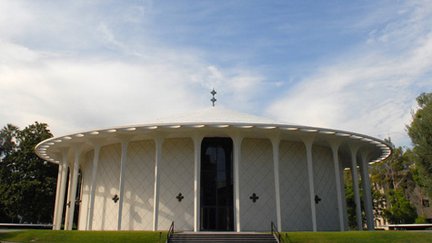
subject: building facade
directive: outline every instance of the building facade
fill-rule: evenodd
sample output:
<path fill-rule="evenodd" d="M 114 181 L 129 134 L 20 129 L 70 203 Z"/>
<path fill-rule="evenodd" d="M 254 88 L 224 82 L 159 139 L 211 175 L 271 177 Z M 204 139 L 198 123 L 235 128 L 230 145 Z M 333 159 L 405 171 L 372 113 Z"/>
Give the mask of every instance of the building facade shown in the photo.
<path fill-rule="evenodd" d="M 364 212 L 367 220 L 366 229 L 374 229 L 371 192 L 367 165 L 382 160 L 390 155 L 391 147 L 383 141 L 366 135 L 337 130 L 285 124 L 216 107 L 203 111 L 140 125 L 97 130 L 49 139 L 37 144 L 36 151 L 41 158 L 59 165 L 57 193 L 53 229 L 72 229 L 75 212 L 79 208 L 77 229 L 82 230 L 167 230 L 174 221 L 176 230 L 189 231 L 269 231 L 271 222 L 275 223 L 279 231 L 347 231 L 347 217 L 343 176 L 343 170 L 350 167 L 352 173 L 358 223 L 358 229 L 364 228 L 361 219 L 362 212 L 359 187 L 363 188 Z"/>

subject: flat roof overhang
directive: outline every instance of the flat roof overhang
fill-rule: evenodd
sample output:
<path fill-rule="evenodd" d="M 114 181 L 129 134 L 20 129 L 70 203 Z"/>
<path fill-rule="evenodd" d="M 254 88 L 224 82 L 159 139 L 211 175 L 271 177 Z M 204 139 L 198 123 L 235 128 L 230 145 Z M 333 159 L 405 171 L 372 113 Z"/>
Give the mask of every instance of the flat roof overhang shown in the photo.
<path fill-rule="evenodd" d="M 94 148 L 93 143 L 98 142 L 101 146 L 118 143 L 126 136 L 132 141 L 151 139 L 158 137 L 170 138 L 191 137 L 197 134 L 201 134 L 205 136 L 230 136 L 234 134 L 240 134 L 247 138 L 270 138 L 276 135 L 282 140 L 295 141 L 303 141 L 302 138 L 313 136 L 314 140 L 314 144 L 328 145 L 333 141 L 341 144 L 340 150 L 344 151 L 349 154 L 349 146 L 357 146 L 368 153 L 370 160 L 370 164 L 382 161 L 389 157 L 392 152 L 392 146 L 385 141 L 370 136 L 357 133 L 340 130 L 307 126 L 266 123 L 250 123 L 232 122 L 228 123 L 220 122 L 187 122 L 183 123 L 153 123 L 138 125 L 123 126 L 104 129 L 100 129 L 51 138 L 43 141 L 35 147 L 35 152 L 40 158 L 53 163 L 60 163 L 62 151 L 77 144 L 83 144 L 83 152 L 89 151 Z"/>

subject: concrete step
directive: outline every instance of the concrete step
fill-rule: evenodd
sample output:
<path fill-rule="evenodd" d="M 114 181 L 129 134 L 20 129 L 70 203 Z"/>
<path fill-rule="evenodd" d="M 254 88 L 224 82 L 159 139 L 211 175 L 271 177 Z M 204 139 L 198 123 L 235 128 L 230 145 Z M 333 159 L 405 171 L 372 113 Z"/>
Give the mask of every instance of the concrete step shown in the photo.
<path fill-rule="evenodd" d="M 236 243 L 241 242 L 264 243 L 276 243 L 276 240 L 272 234 L 256 233 L 209 233 L 175 233 L 172 237 L 169 242 L 172 243 L 187 243 L 189 242 L 194 243 L 198 242 L 213 243 Z"/>

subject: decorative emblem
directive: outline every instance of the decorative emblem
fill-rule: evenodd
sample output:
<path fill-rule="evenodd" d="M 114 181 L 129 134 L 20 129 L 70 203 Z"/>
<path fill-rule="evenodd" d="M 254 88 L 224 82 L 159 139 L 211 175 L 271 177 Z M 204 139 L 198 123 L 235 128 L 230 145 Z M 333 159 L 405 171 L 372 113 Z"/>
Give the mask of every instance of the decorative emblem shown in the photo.
<path fill-rule="evenodd" d="M 214 89 L 210 92 L 212 95 L 212 99 L 210 100 L 212 103 L 213 108 L 215 106 L 215 102 L 218 100 L 215 98 L 215 96 L 217 93 Z"/>
<path fill-rule="evenodd" d="M 179 193 L 176 198 L 177 198 L 180 203 L 184 197 L 182 194 L 183 193 Z"/>
<path fill-rule="evenodd" d="M 316 204 L 318 204 L 322 199 L 317 195 L 316 194 L 314 199 Z"/>
<path fill-rule="evenodd" d="M 250 198 L 253 202 L 254 203 L 260 198 L 255 194 L 257 193 L 253 193 L 251 197 L 250 195 Z"/>
<path fill-rule="evenodd" d="M 75 203 L 77 205 L 81 204 L 82 201 L 78 198 L 76 198 Z"/>
<path fill-rule="evenodd" d="M 118 203 L 117 202 L 119 199 L 118 195 L 116 193 L 112 198 L 112 201 L 113 199 L 114 203 Z"/>

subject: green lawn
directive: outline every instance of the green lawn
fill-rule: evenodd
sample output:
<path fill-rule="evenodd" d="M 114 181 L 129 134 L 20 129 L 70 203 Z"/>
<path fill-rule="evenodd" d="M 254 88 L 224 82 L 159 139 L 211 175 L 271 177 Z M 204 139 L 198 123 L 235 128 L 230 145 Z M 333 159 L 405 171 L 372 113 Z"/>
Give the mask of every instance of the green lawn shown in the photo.
<path fill-rule="evenodd" d="M 28 230 L 24 231 L 17 231 L 0 233 L 0 242 L 4 241 L 13 242 L 88 242 L 92 243 L 105 242 L 152 242 L 156 243 L 161 242 L 165 242 L 166 236 L 166 232 L 127 231 L 63 231 L 41 230 Z M 389 231 L 385 231 L 369 232 L 365 231 L 363 232 L 296 232 L 282 233 L 285 240 L 284 242 L 289 242 L 293 243 L 302 242 L 346 242 L 350 243 L 363 242 L 413 242 L 417 243 L 426 242 L 432 242 L 432 232 Z"/>
<path fill-rule="evenodd" d="M 166 232 L 131 231 L 63 231 L 41 230 L 27 230 L 25 231 L 17 231 L 2 233 L 0 233 L 0 241 L 17 242 L 60 242 L 81 242 L 79 243 L 88 242 L 92 243 L 105 242 L 141 242 L 139 243 L 148 242 L 155 242 L 153 243 L 165 242 L 166 238 Z"/>
<path fill-rule="evenodd" d="M 376 243 L 383 242 L 387 243 L 402 242 L 406 243 L 411 242 L 415 243 L 432 242 L 432 232 L 392 231 L 377 231 L 373 232 L 363 231 L 352 231 L 348 232 L 294 232 L 282 233 L 285 242 L 295 243 L 300 242 L 304 243 L 321 242 L 347 242 L 349 243 L 366 242 Z"/>

